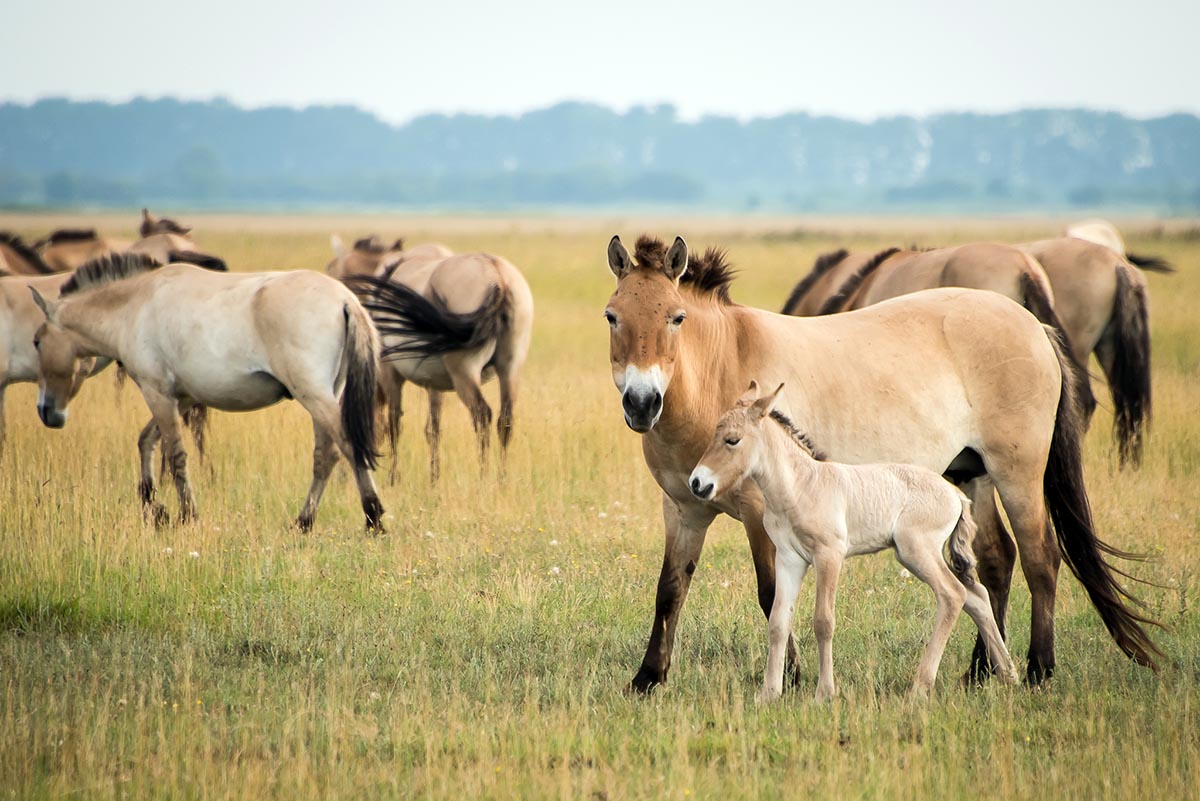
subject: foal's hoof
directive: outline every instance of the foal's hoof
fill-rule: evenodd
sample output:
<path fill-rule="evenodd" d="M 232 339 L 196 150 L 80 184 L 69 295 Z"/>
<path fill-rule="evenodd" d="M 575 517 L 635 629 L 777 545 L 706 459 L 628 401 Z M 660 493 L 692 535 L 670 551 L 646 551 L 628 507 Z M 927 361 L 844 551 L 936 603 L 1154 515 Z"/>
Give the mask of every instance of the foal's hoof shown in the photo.
<path fill-rule="evenodd" d="M 767 688 L 765 687 L 760 689 L 755 698 L 757 705 L 768 705 L 778 702 L 782 696 L 782 692 L 773 688 Z"/>

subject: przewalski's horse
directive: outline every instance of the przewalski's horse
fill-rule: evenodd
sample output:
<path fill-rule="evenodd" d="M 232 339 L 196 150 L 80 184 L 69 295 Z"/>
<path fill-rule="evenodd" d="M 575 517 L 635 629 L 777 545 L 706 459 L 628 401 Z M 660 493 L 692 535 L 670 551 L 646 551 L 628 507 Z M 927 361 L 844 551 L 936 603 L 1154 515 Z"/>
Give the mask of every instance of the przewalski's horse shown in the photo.
<path fill-rule="evenodd" d="M 1051 326 L 1064 336 L 1068 334 L 1055 311 L 1055 301 L 1051 283 L 1042 267 L 1032 256 L 1010 245 L 991 243 L 973 243 L 954 247 L 925 250 L 901 250 L 893 248 L 873 254 L 849 254 L 844 250 L 819 256 L 810 273 L 795 287 L 782 312 L 799 316 L 807 314 L 827 314 L 863 308 L 887 299 L 920 290 L 941 287 L 957 287 L 989 290 L 1003 295 L 1022 305 L 1043 323 Z M 1095 405 L 1084 362 L 1074 361 L 1076 383 L 1086 422 L 1090 421 Z"/>
<path fill-rule="evenodd" d="M 72 271 L 90 261 L 126 251 L 132 243 L 126 240 L 101 236 L 94 228 L 86 229 L 61 229 L 54 231 L 45 238 L 37 242 L 35 246 L 52 272 Z"/>
<path fill-rule="evenodd" d="M 199 250 L 190 236 L 191 226 L 184 226 L 171 218 L 157 218 L 143 207 L 142 212 L 143 217 L 139 230 L 141 239 L 130 246 L 126 252 L 148 256 L 162 264 L 177 263 L 187 263 L 213 270 L 224 272 L 228 270 L 226 263 L 218 257 Z"/>
<path fill-rule="evenodd" d="M 43 275 L 55 272 L 42 258 L 35 248 L 31 247 L 18 235 L 8 232 L 0 232 L 0 272 L 11 275 Z"/>
<path fill-rule="evenodd" d="M 822 461 L 811 440 L 774 406 L 784 386 L 761 398 L 753 380 L 749 389 L 721 419 L 689 482 L 693 494 L 705 502 L 749 481 L 761 492 L 764 504 L 763 522 L 775 550 L 776 591 L 769 619 L 769 656 L 759 701 L 772 702 L 782 695 L 786 645 L 792 629 L 793 610 L 804 576 L 811 566 L 815 571 L 816 597 L 813 624 L 820 659 L 816 700 L 829 700 L 835 693 L 832 651 L 836 590 L 844 559 L 892 548 L 899 562 L 932 589 L 937 603 L 934 631 L 916 673 L 911 695 L 927 695 L 933 689 L 941 659 L 958 616 L 965 605 L 1003 682 L 1016 683 L 1017 675 L 994 618 L 986 590 L 978 583 L 972 546 L 975 533 L 968 497 L 930 470 L 906 464 L 846 465 Z M 942 556 L 948 540 L 950 559 Z"/>
<path fill-rule="evenodd" d="M 139 227 L 139 234 L 141 238 L 145 239 L 157 234 L 173 234 L 185 237 L 189 237 L 192 227 L 183 225 L 170 218 L 159 218 L 152 214 L 147 208 L 142 208 L 142 220 Z"/>
<path fill-rule="evenodd" d="M 1152 414 L 1151 368 L 1151 349 L 1148 290 L 1145 277 L 1139 269 L 1109 247 L 1075 237 L 1061 237 L 1019 246 L 1040 262 L 1054 288 L 1057 312 L 1065 328 L 1074 358 L 1080 364 L 1087 365 L 1090 353 L 1095 354 L 1108 383 L 1113 404 L 1114 424 L 1113 433 L 1121 466 L 1140 463 L 1144 437 Z M 1148 269 L 1163 271 L 1164 261 L 1152 267 L 1143 259 Z"/>
<path fill-rule="evenodd" d="M 470 411 L 483 461 L 487 454 L 492 411 L 482 393 L 482 384 L 497 376 L 500 387 L 500 409 L 496 424 L 503 459 L 511 437 L 519 380 L 531 340 L 534 310 L 532 294 L 520 270 L 503 258 L 479 252 L 437 259 L 407 258 L 393 264 L 379 276 L 356 276 L 345 280 L 363 299 L 384 341 L 380 383 L 388 403 L 387 427 L 395 466 L 396 440 L 400 429 L 402 385 L 408 380 L 429 391 L 429 419 L 426 432 L 431 451 L 431 478 L 436 481 L 440 470 L 440 417 L 443 392 L 454 390 Z"/>
<path fill-rule="evenodd" d="M 336 278 L 342 279 L 358 275 L 375 275 L 404 261 L 416 259 L 440 259 L 452 256 L 453 252 L 440 244 L 432 243 L 422 244 L 406 250 L 403 239 L 398 238 L 388 247 L 379 237 L 374 235 L 357 240 L 351 249 L 346 249 L 340 236 L 333 234 L 330 242 L 335 258 L 326 266 L 326 272 Z"/>
<path fill-rule="evenodd" d="M 1121 255 L 1132 264 L 1142 269 L 1167 273 L 1174 272 L 1175 268 L 1167 261 L 1159 257 L 1135 254 L 1128 251 L 1124 240 L 1118 229 L 1110 222 L 1100 219 L 1092 219 L 1070 225 L 1064 232 L 1065 237 L 1077 238 L 1107 247 Z"/>
<path fill-rule="evenodd" d="M 1141 626 L 1150 621 L 1133 611 L 1104 554 L 1120 554 L 1097 538 L 1083 482 L 1081 455 L 1082 425 L 1073 395 L 1071 359 L 1054 334 L 1023 309 L 994 293 L 967 289 L 936 289 L 897 298 L 857 312 L 814 318 L 790 317 L 737 305 L 729 298 L 730 271 L 721 252 L 711 250 L 689 265 L 687 246 L 679 237 L 669 250 L 657 239 L 640 238 L 634 259 L 614 236 L 607 257 L 618 284 L 604 311 L 611 330 L 610 362 L 627 426 L 643 435 L 644 459 L 663 492 L 666 546 L 649 646 L 631 686 L 644 691 L 667 678 L 677 621 L 711 521 L 722 512 L 743 522 L 752 548 L 762 610 L 769 614 L 775 595 L 774 552 L 764 526 L 762 493 L 750 485 L 731 489 L 721 498 L 703 503 L 690 493 L 689 478 L 721 413 L 733 404 L 751 378 L 787 386 L 779 408 L 804 421 L 830 458 L 849 463 L 905 462 L 961 477 L 986 475 L 993 480 L 1016 533 L 1032 600 L 1032 632 L 1026 678 L 1037 683 L 1054 671 L 1054 603 L 1060 552 L 1080 580 L 1120 649 L 1141 664 L 1154 666 L 1158 651 Z M 984 542 L 976 547 L 982 558 L 980 574 L 1002 630 L 1015 556 L 998 544 Z M 1054 520 L 1055 544 L 1046 515 Z"/>
<path fill-rule="evenodd" d="M 5 390 L 9 384 L 38 381 L 38 357 L 33 344 L 35 333 L 45 318 L 35 303 L 30 291 L 31 286 L 46 298 L 56 298 L 62 285 L 70 279 L 69 273 L 40 276 L 13 276 L 0 279 L 0 453 L 2 453 L 5 437 L 4 402 Z M 111 360 L 79 359 L 69 391 L 71 397 L 77 394 L 84 380 L 107 366 Z"/>
<path fill-rule="evenodd" d="M 196 509 L 180 434 L 180 409 L 199 404 L 227 411 L 251 411 L 292 397 L 312 415 L 315 438 L 313 480 L 298 522 L 303 530 L 310 529 L 329 476 L 341 451 L 353 468 L 369 529 L 380 529 L 382 509 L 371 474 L 376 462 L 374 408 L 378 338 L 369 317 L 351 292 L 331 278 L 309 271 L 226 274 L 180 264 L 161 267 L 151 258 L 125 254 L 84 266 L 63 286 L 57 302 L 33 293 L 46 318 L 36 335 L 39 360 L 39 414 L 44 424 L 55 429 L 66 425 L 69 388 L 78 358 L 99 356 L 120 361 L 136 381 L 154 418 L 139 435 L 141 470 L 140 497 L 160 521 L 166 513 L 155 500 L 150 454 L 160 433 L 172 465 L 182 520 L 194 518 Z M 185 332 L 204 331 L 200 339 Z"/>

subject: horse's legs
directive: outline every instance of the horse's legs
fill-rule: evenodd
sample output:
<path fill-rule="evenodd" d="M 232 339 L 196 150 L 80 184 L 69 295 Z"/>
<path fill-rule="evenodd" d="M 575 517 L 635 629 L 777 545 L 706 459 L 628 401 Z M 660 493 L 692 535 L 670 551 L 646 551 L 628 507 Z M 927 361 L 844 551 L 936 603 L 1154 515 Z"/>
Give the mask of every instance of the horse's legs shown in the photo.
<path fill-rule="evenodd" d="M 4 413 L 4 405 L 6 384 L 0 379 L 0 456 L 2 456 L 4 449 L 4 445 L 6 437 L 6 427 Z"/>
<path fill-rule="evenodd" d="M 835 627 L 835 604 L 837 587 L 843 558 L 840 554 L 826 552 L 815 555 L 814 566 L 816 589 L 816 596 L 813 620 L 813 628 L 818 650 L 818 682 L 815 694 L 816 701 L 821 702 L 831 699 L 836 693 L 833 669 L 832 641 Z"/>
<path fill-rule="evenodd" d="M 314 438 L 313 465 L 313 479 L 302 510 L 297 520 L 299 528 L 306 532 L 312 529 L 318 507 L 330 475 L 338 459 L 338 453 L 333 434 L 329 429 L 327 421 L 320 421 L 314 416 L 313 420 Z"/>
<path fill-rule="evenodd" d="M 936 597 L 936 609 L 934 629 L 918 668 L 909 694 L 915 697 L 927 696 L 933 689 L 941 659 L 953 630 L 954 625 L 964 605 L 965 590 L 947 565 L 941 551 L 944 540 L 937 531 L 908 529 L 896 534 L 895 547 L 897 559 L 914 575 L 930 587 Z"/>
<path fill-rule="evenodd" d="M 777 562 L 776 550 L 763 523 L 761 501 L 747 500 L 739 510 L 742 522 L 747 534 L 755 569 L 758 600 L 764 615 L 770 618 L 774 605 L 776 590 L 776 577 L 775 570 Z M 789 633 L 787 645 L 785 675 L 788 686 L 795 686 L 798 682 L 798 660 L 794 637 Z"/>
<path fill-rule="evenodd" d="M 402 394 L 405 381 L 393 364 L 384 361 L 377 372 L 377 383 L 382 395 L 386 411 L 386 431 L 390 448 L 389 485 L 395 484 L 398 457 L 397 446 L 403 412 L 402 407 Z"/>
<path fill-rule="evenodd" d="M 322 452 L 321 432 L 330 439 L 352 467 L 366 521 L 367 528 L 373 531 L 382 531 L 382 519 L 383 510 L 370 470 L 355 463 L 353 450 L 342 428 L 340 407 L 334 395 L 303 392 L 293 392 L 293 396 L 312 415 L 314 427 L 314 479 L 310 495 L 318 483 L 318 454 Z M 319 492 L 310 511 L 314 517 L 320 497 Z M 304 513 L 310 509 L 307 503 L 298 521 L 303 528 L 304 522 Z M 336 460 L 336 453 L 331 463 L 325 469 L 325 480 Z M 324 479 L 320 484 L 323 491 Z"/>
<path fill-rule="evenodd" d="M 981 583 L 974 582 L 969 586 L 964 586 L 964 608 L 978 629 L 978 638 L 984 643 L 990 663 L 994 666 L 994 671 L 1004 683 L 1012 684 L 1017 682 L 1017 673 L 998 627 L 992 611 L 987 592 Z"/>
<path fill-rule="evenodd" d="M 436 483 L 440 476 L 440 422 L 443 399 L 443 395 L 441 391 L 434 389 L 428 389 L 429 401 L 429 413 L 425 433 L 430 449 L 430 476 L 431 482 Z"/>
<path fill-rule="evenodd" d="M 1002 501 L 1012 523 L 1020 551 L 1021 565 L 1031 596 L 1031 635 L 1026 673 L 1027 683 L 1036 684 L 1052 676 L 1055 666 L 1054 633 L 1054 611 L 1057 580 L 1061 557 L 1058 545 L 1052 538 L 1039 475 L 1036 481 L 1030 480 L 1023 485 L 998 483 Z"/>
<path fill-rule="evenodd" d="M 990 601 L 995 622 L 1003 640 L 1006 630 L 1006 616 L 1012 578 L 1017 556 L 1016 546 L 1001 517 L 996 503 L 994 483 L 986 476 L 973 481 L 968 489 L 973 502 L 972 511 L 978 526 L 973 549 L 978 560 L 977 573 Z M 989 659 L 987 645 L 982 637 L 977 637 L 969 669 L 963 680 L 969 685 L 979 684 L 991 675 L 995 666 Z"/>
<path fill-rule="evenodd" d="M 510 365 L 505 369 L 498 372 L 498 377 L 500 393 L 500 410 L 497 422 L 497 432 L 501 448 L 501 461 L 503 465 L 513 428 L 513 410 L 519 386 L 519 377 Z"/>
<path fill-rule="evenodd" d="M 481 467 L 485 464 L 490 442 L 490 427 L 492 419 L 492 410 L 483 395 L 481 385 L 484 360 L 478 352 L 463 354 L 447 354 L 443 359 L 456 393 L 467 407 L 470 412 L 474 428 L 478 438 Z"/>
<path fill-rule="evenodd" d="M 795 602 L 800 590 L 803 579 L 809 567 L 809 563 L 794 553 L 784 552 L 777 549 L 775 560 L 775 593 L 768 624 L 769 651 L 763 684 L 757 700 L 763 703 L 774 701 L 782 695 L 785 663 L 789 644 L 794 650 L 794 642 L 791 637 Z"/>
<path fill-rule="evenodd" d="M 153 469 L 153 458 L 154 450 L 161 436 L 153 416 L 139 433 L 138 446 L 141 469 L 141 475 L 138 489 L 139 497 L 143 505 L 151 515 L 156 525 L 163 525 L 170 520 L 164 505 L 155 500 L 155 489 Z"/>
<path fill-rule="evenodd" d="M 196 506 L 194 494 L 188 478 L 187 467 L 187 455 L 182 442 L 182 421 L 177 400 L 154 390 L 143 388 L 143 394 L 153 416 L 153 421 L 161 435 L 164 454 L 169 454 L 169 461 L 180 506 L 179 514 L 181 522 L 186 522 L 196 517 Z"/>
<path fill-rule="evenodd" d="M 641 665 L 630 685 L 631 690 L 644 693 L 665 682 L 669 670 L 674 637 L 679 614 L 686 598 L 692 576 L 698 564 L 707 531 L 716 513 L 705 506 L 697 504 L 681 507 L 664 492 L 663 499 L 663 510 L 665 533 L 665 553 L 656 592 L 654 619 L 650 639 Z"/>

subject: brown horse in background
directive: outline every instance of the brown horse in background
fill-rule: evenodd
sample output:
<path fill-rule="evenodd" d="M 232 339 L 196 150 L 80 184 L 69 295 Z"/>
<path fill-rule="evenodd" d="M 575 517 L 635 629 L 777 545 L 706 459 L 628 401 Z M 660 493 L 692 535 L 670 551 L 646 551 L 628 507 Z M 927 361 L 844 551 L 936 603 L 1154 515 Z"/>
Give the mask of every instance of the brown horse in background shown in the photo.
<path fill-rule="evenodd" d="M 54 231 L 35 245 L 39 250 L 44 261 L 53 272 L 64 272 L 74 270 L 88 262 L 107 256 L 125 252 L 132 243 L 128 240 L 104 237 L 93 228 L 86 229 L 59 229 Z"/>
<path fill-rule="evenodd" d="M 1153 666 L 1159 653 L 1141 626 L 1148 621 L 1132 609 L 1104 554 L 1120 554 L 1096 536 L 1083 482 L 1081 448 L 1083 429 L 1074 395 L 1071 359 L 1055 334 L 1025 310 L 994 293 L 967 289 L 938 289 L 907 295 L 855 312 L 812 319 L 784 316 L 735 304 L 729 296 L 730 270 L 721 251 L 711 250 L 692 262 L 680 237 L 669 249 L 658 240 L 643 236 L 632 257 L 614 236 L 607 257 L 618 282 L 604 312 L 610 329 L 610 365 L 626 424 L 641 435 L 646 464 L 662 490 L 666 542 L 649 645 L 631 688 L 642 692 L 666 680 L 678 617 L 700 558 L 707 530 L 718 514 L 728 514 L 745 525 L 755 565 L 760 607 L 769 615 L 775 595 L 774 551 L 764 525 L 762 493 L 746 485 L 706 503 L 692 495 L 688 479 L 720 417 L 753 379 L 770 386 L 787 383 L 779 410 L 804 423 L 831 459 L 849 463 L 906 462 L 965 480 L 986 475 L 994 484 L 1014 528 L 1032 600 L 1031 638 L 1026 676 L 1037 684 L 1055 670 L 1054 605 L 1060 558 L 1076 573 L 1120 650 L 1141 664 Z M 1003 628 L 1015 556 L 1011 541 L 977 542 L 981 580 L 988 589 L 997 622 Z M 971 672 L 980 678 L 990 670 L 986 656 L 976 653 Z M 794 665 L 795 646 L 789 638 L 789 662 Z M 1020 388 L 1021 403 L 1013 403 L 1014 388 Z"/>
<path fill-rule="evenodd" d="M 42 275 L 51 274 L 55 272 L 43 259 L 36 249 L 27 244 L 19 235 L 5 231 L 0 231 L 0 273 L 11 275 Z"/>

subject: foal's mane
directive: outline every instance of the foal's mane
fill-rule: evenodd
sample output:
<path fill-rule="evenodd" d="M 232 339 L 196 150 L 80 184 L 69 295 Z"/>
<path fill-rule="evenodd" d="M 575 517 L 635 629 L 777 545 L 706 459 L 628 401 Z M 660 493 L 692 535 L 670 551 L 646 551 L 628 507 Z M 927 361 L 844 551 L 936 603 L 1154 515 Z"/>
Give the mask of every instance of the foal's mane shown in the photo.
<path fill-rule="evenodd" d="M 793 421 L 782 412 L 774 408 L 770 413 L 769 417 L 778 424 L 795 444 L 804 450 L 813 458 L 818 461 L 825 461 L 827 457 L 823 452 L 819 451 L 810 436 L 798 428 Z"/>
<path fill-rule="evenodd" d="M 829 297 L 819 310 L 818 315 L 827 315 L 841 310 L 863 283 L 885 260 L 899 251 L 897 246 L 878 252 L 844 282 L 833 295 Z"/>
<path fill-rule="evenodd" d="M 46 264 L 39 253 L 28 245 L 19 235 L 10 232 L 0 231 L 0 243 L 9 247 L 23 259 L 27 261 L 40 273 L 49 274 L 53 272 L 50 267 Z"/>
<path fill-rule="evenodd" d="M 92 228 L 86 229 L 58 229 L 52 232 L 46 237 L 40 241 L 41 244 L 52 245 L 70 242 L 91 241 L 99 238 L 96 229 Z"/>
<path fill-rule="evenodd" d="M 845 260 L 849 254 L 845 248 L 819 255 L 808 274 L 799 282 L 795 286 L 781 311 L 782 314 L 792 314 L 794 308 L 807 294 L 820 278 Z"/>
<path fill-rule="evenodd" d="M 155 259 L 146 254 L 121 254 L 110 254 L 90 261 L 79 267 L 60 289 L 60 297 L 122 280 L 163 266 Z"/>
<path fill-rule="evenodd" d="M 720 248 L 710 247 L 698 256 L 689 257 L 687 268 L 680 280 L 680 285 L 690 287 L 699 293 L 712 295 L 722 304 L 733 304 L 729 291 L 735 272 L 727 260 L 727 253 Z M 648 235 L 641 235 L 636 242 L 634 254 L 638 267 L 656 270 L 663 270 L 668 247 L 659 239 Z"/>

